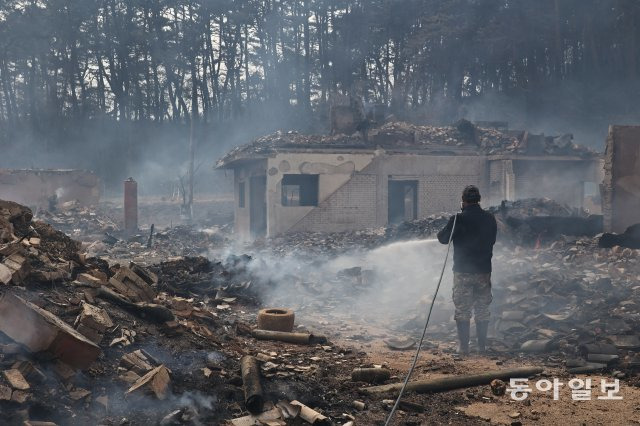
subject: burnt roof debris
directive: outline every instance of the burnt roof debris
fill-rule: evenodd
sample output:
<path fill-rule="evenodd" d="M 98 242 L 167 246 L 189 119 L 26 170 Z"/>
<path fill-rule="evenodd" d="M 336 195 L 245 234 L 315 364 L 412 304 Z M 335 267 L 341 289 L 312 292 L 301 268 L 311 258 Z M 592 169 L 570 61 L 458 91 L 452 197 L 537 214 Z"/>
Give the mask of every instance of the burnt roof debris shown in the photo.
<path fill-rule="evenodd" d="M 403 150 L 423 151 L 434 154 L 445 152 L 449 154 L 482 155 L 545 155 L 591 157 L 598 155 L 596 151 L 574 143 L 572 134 L 554 136 L 536 135 L 526 131 L 506 130 L 479 127 L 471 122 L 463 119 L 450 126 L 442 127 L 419 125 L 398 121 L 388 122 L 379 127 L 368 130 L 367 139 L 363 137 L 362 132 L 356 132 L 351 135 L 340 134 L 330 135 L 305 134 L 294 131 L 280 131 L 257 138 L 251 143 L 234 148 L 217 162 L 217 167 L 224 167 L 238 160 L 250 158 L 258 158 L 282 152 L 301 150 L 326 150 L 337 149 L 368 150 L 380 148 L 390 151 L 395 149 Z"/>

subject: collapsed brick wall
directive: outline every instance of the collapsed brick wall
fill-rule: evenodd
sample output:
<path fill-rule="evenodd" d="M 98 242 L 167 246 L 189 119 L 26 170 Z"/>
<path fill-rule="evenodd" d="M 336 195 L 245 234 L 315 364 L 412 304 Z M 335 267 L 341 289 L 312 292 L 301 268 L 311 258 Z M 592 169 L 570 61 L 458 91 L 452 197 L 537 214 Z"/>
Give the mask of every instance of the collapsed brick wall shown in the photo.
<path fill-rule="evenodd" d="M 604 219 L 604 229 L 608 232 L 623 232 L 628 226 L 640 222 L 640 217 L 638 213 L 640 209 L 640 126 L 610 126 L 606 142 L 605 157 L 605 175 L 602 187 L 602 204 Z"/>

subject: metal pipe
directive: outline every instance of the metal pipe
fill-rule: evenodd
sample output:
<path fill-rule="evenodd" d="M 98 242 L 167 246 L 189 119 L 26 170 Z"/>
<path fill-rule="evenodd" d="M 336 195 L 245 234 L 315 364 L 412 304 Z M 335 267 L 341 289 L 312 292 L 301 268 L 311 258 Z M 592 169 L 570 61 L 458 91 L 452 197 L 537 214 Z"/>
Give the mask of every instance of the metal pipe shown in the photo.
<path fill-rule="evenodd" d="M 308 333 L 297 333 L 276 331 L 255 329 L 251 332 L 253 337 L 260 340 L 272 340 L 298 344 L 309 344 L 322 343 L 326 342 L 326 337 L 313 335 Z"/>
<path fill-rule="evenodd" d="M 420 393 L 439 392 L 449 390 L 476 386 L 488 384 L 495 379 L 506 380 L 510 378 L 527 378 L 541 373 L 544 368 L 534 367 L 523 367 L 511 369 L 492 371 L 480 374 L 445 377 L 411 382 L 407 384 L 406 390 L 413 391 Z M 375 386 L 361 389 L 362 392 L 368 394 L 378 394 L 390 392 L 399 392 L 403 387 L 403 383 L 397 383 L 385 385 Z"/>
<path fill-rule="evenodd" d="M 245 405 L 248 411 L 253 414 L 260 414 L 262 411 L 264 403 L 263 393 L 260 380 L 260 372 L 257 360 L 253 357 L 248 355 L 241 358 L 241 370 L 245 399 Z"/>

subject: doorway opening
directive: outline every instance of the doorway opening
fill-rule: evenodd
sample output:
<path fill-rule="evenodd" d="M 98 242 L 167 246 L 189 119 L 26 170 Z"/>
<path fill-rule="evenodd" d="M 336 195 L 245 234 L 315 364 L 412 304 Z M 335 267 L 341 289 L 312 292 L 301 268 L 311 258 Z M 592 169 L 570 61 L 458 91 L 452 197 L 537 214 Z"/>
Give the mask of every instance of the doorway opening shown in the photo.
<path fill-rule="evenodd" d="M 389 224 L 396 224 L 405 221 L 409 221 L 417 219 L 417 198 L 418 180 L 394 180 L 390 179 L 388 189 L 388 220 Z"/>
<path fill-rule="evenodd" d="M 252 238 L 258 238 L 266 235 L 267 225 L 266 183 L 266 176 L 255 176 L 250 178 L 249 198 L 250 216 L 250 230 Z"/>

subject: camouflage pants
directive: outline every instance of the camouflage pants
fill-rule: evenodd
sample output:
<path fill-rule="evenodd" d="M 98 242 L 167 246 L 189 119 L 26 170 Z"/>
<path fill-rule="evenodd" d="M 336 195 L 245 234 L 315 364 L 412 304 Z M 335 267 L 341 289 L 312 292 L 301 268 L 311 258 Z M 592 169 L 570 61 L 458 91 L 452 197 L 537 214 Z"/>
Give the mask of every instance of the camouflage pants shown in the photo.
<path fill-rule="evenodd" d="M 490 316 L 489 307 L 492 300 L 490 273 L 464 273 L 454 272 L 453 296 L 453 300 L 455 307 L 455 313 L 454 317 L 456 321 L 461 320 L 469 320 L 473 309 L 476 322 L 484 321 L 488 321 Z"/>

